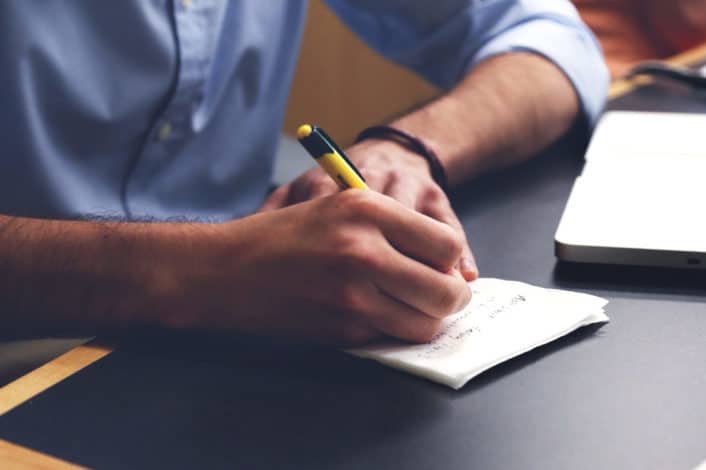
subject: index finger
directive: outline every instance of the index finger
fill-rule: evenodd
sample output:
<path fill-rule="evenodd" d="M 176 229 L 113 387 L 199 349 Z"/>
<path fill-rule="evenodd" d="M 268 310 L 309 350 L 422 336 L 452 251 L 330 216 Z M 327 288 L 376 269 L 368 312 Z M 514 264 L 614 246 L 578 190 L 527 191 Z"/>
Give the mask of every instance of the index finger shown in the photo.
<path fill-rule="evenodd" d="M 448 272 L 459 262 L 465 241 L 458 231 L 448 224 L 436 220 L 429 216 L 403 206 L 387 196 L 383 196 L 383 204 L 384 208 L 379 217 L 378 224 L 384 235 L 390 244 L 403 254 L 429 265 L 443 272 Z"/>
<path fill-rule="evenodd" d="M 447 199 L 441 201 L 437 201 L 425 205 L 421 208 L 421 212 L 456 229 L 463 239 L 463 245 L 461 257 L 457 266 L 466 281 L 471 281 L 477 279 L 479 274 L 476 261 L 469 244 L 464 228 Z"/>

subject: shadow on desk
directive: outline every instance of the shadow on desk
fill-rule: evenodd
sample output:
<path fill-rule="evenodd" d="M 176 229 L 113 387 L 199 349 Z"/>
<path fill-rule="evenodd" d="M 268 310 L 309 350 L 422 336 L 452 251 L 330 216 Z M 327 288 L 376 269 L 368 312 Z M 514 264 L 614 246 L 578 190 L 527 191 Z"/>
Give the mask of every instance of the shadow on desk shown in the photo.
<path fill-rule="evenodd" d="M 521 355 L 496 366 L 470 381 L 461 391 L 465 393 L 471 393 L 484 387 L 505 376 L 520 370 L 556 353 L 564 351 L 568 348 L 583 342 L 599 339 L 602 334 L 601 330 L 606 324 L 592 324 L 580 328 L 564 336 L 544 345 L 540 346 Z"/>
<path fill-rule="evenodd" d="M 654 293 L 662 295 L 691 296 L 706 296 L 706 270 L 695 270 L 649 267 L 628 266 L 558 262 L 555 267 L 553 274 L 553 280 L 559 287 L 567 289 L 595 289 L 633 293 Z"/>
<path fill-rule="evenodd" d="M 123 338 L 118 350 L 53 388 L 32 403 L 32 413 L 42 421 L 43 434 L 39 435 L 31 429 L 22 427 L 26 421 L 13 419 L 22 408 L 4 415 L 5 438 L 84 465 L 100 467 L 111 455 L 127 468 L 224 468 L 283 468 L 295 463 L 300 468 L 330 468 L 352 459 L 360 452 L 374 452 L 384 442 L 399 436 L 412 436 L 421 428 L 449 418 L 450 408 L 433 384 L 409 385 L 418 379 L 398 374 L 369 361 L 363 361 L 336 351 L 263 343 L 255 339 L 221 337 L 212 335 L 156 333 L 149 332 L 127 340 Z M 73 438 L 86 429 L 96 430 L 80 441 Z"/>
<path fill-rule="evenodd" d="M 120 467 L 281 468 L 295 464 L 299 468 L 329 468 L 343 466 L 360 454 L 390 459 L 387 447 L 401 440 L 424 445 L 424 435 L 454 417 L 454 402 L 545 357 L 595 334 L 596 329 L 586 328 L 484 373 L 459 393 L 406 374 L 332 350 L 262 343 L 258 340 L 195 334 L 147 333 L 121 341 L 121 348 L 32 401 L 31 409 L 19 408 L 4 416 L 2 437 L 68 460 L 99 467 L 107 461 L 120 462 Z M 31 413 L 34 420 L 22 419 L 22 414 Z"/>

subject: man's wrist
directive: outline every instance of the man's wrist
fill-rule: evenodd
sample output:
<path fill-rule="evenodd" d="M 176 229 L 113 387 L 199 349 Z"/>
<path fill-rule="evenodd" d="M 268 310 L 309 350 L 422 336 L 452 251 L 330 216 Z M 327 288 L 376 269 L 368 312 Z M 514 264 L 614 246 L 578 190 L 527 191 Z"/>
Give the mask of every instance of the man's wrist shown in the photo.
<path fill-rule="evenodd" d="M 349 157 L 358 167 L 365 177 L 368 168 L 378 168 L 381 164 L 384 169 L 393 169 L 408 168 L 417 173 L 423 175 L 431 181 L 433 180 L 428 164 L 422 156 L 409 150 L 403 146 L 393 141 L 378 139 L 367 139 L 356 144 L 347 151 Z"/>
<path fill-rule="evenodd" d="M 192 290 L 194 285 L 193 279 L 207 277 L 202 271 L 209 263 L 208 246 L 215 250 L 217 244 L 214 239 L 219 230 L 220 225 L 214 224 L 162 223 L 164 224 L 152 224 L 152 229 L 144 244 L 139 250 L 143 255 L 146 262 L 138 276 L 145 280 L 144 286 L 145 302 L 151 310 L 146 322 L 156 326 L 181 329 L 196 326 L 198 302 L 204 302 L 203 294 Z"/>
<path fill-rule="evenodd" d="M 410 152 L 426 160 L 431 177 L 444 192 L 448 192 L 449 187 L 448 180 L 445 170 L 433 147 L 426 142 L 421 138 L 410 132 L 394 126 L 386 126 L 374 126 L 364 129 L 357 137 L 356 142 L 373 139 L 392 142 Z"/>

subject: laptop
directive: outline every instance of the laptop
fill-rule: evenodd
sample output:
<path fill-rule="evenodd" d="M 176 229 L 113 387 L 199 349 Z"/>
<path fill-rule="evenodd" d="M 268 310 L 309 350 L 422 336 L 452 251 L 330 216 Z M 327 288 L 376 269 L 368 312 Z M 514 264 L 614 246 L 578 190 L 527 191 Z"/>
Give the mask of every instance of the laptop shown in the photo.
<path fill-rule="evenodd" d="M 573 262 L 706 269 L 706 115 L 695 114 L 612 111 L 601 118 L 587 151 L 585 168 L 575 182 L 555 235 L 555 254 L 561 260 Z"/>

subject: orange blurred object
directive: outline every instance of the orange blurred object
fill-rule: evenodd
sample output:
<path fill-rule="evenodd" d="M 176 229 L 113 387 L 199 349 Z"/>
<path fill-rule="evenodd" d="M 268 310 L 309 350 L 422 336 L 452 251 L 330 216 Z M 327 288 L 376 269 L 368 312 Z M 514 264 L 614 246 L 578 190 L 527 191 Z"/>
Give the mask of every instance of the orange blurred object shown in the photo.
<path fill-rule="evenodd" d="M 611 74 L 615 77 L 622 75 L 634 64 L 641 61 L 653 59 L 663 59 L 706 42 L 706 0 L 573 0 L 585 22 L 589 25 L 601 42 Z"/>

